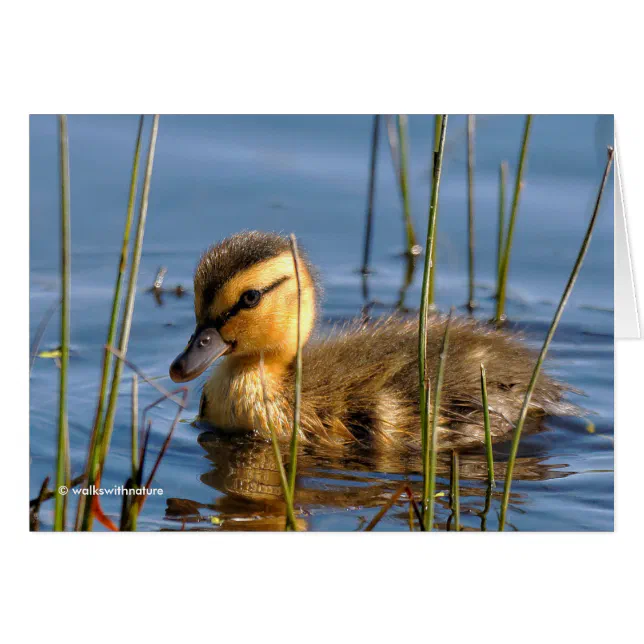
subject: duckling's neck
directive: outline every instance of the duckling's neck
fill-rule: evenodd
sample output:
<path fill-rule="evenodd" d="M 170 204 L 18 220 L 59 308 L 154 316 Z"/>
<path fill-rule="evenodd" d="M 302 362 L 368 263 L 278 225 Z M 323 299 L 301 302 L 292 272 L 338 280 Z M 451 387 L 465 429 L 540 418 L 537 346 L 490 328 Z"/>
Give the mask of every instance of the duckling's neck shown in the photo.
<path fill-rule="evenodd" d="M 291 363 L 284 355 L 266 354 L 264 358 L 263 371 L 265 390 L 264 395 L 259 356 L 227 356 L 215 367 L 210 378 L 204 387 L 205 403 L 202 409 L 202 417 L 208 422 L 219 428 L 230 431 L 256 431 L 265 438 L 270 439 L 270 431 L 267 414 L 267 410 L 278 435 L 287 434 L 292 416 L 290 403 L 284 393 L 288 388 L 284 386 Z"/>
<path fill-rule="evenodd" d="M 259 378 L 263 369 L 267 387 L 271 381 L 281 381 L 285 376 L 289 370 L 296 356 L 282 352 L 278 353 L 268 352 L 262 356 L 253 354 L 254 355 L 235 356 L 234 354 L 226 357 L 226 359 L 221 363 L 226 365 L 229 371 L 238 373 L 257 372 L 257 377 Z"/>

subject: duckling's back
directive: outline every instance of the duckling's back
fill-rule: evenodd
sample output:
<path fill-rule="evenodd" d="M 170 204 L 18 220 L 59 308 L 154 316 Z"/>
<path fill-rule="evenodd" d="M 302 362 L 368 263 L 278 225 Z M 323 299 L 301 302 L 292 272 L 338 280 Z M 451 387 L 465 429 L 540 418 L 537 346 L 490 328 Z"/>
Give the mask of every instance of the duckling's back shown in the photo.
<path fill-rule="evenodd" d="M 420 447 L 417 322 L 390 316 L 371 323 L 352 322 L 319 340 L 312 340 L 304 350 L 303 357 L 301 426 L 306 437 L 333 443 L 357 441 L 375 447 Z M 517 419 L 537 356 L 513 335 L 467 319 L 454 319 L 450 327 L 450 338 L 440 405 L 438 445 L 441 449 L 482 445 L 484 436 L 480 381 L 480 365 L 485 364 L 492 433 L 496 441 L 508 438 Z M 538 381 L 529 410 L 532 420 L 547 415 L 575 414 L 577 408 L 562 399 L 567 388 L 543 374 Z M 427 352 L 428 372 L 432 381 L 436 375 L 446 319 L 437 317 L 429 322 Z"/>

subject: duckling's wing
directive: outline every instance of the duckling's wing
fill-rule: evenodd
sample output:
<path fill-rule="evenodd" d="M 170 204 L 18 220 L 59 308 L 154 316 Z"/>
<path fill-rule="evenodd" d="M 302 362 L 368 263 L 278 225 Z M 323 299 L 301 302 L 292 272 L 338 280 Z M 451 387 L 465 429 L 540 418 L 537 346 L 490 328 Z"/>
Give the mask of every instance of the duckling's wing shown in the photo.
<path fill-rule="evenodd" d="M 321 419 L 323 424 L 349 440 L 374 441 L 391 441 L 394 434 L 407 433 L 417 420 L 417 390 L 412 393 L 404 383 L 408 378 L 405 374 L 413 364 L 415 325 L 400 319 L 384 318 L 372 323 L 353 321 L 334 328 L 326 335 L 307 345 L 303 358 L 303 419 L 305 415 L 304 405 L 308 405 L 309 413 Z"/>
<path fill-rule="evenodd" d="M 417 322 L 394 316 L 367 323 L 356 321 L 347 324 L 307 347 L 304 355 L 303 400 L 308 402 L 310 412 L 342 427 L 354 438 L 387 441 L 403 440 L 416 444 L 420 441 L 418 394 Z M 455 319 L 451 324 L 449 347 L 442 390 L 439 423 L 445 434 L 441 440 L 447 447 L 467 446 L 481 443 L 483 438 L 483 418 L 480 385 L 480 365 L 485 364 L 493 435 L 498 439 L 506 438 L 511 432 L 520 411 L 536 360 L 536 353 L 525 345 L 518 336 L 468 319 Z M 543 374 L 539 377 L 529 410 L 533 417 L 548 415 L 580 415 L 580 408 L 564 399 L 564 395 L 570 388 Z M 436 316 L 428 324 L 427 366 L 432 382 L 437 370 L 446 318 Z"/>

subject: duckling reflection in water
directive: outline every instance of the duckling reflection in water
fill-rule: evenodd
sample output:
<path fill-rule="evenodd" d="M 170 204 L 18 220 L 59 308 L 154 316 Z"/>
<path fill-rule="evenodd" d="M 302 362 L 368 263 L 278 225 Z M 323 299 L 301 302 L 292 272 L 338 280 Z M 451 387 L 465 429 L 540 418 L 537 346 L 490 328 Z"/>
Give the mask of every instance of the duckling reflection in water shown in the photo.
<path fill-rule="evenodd" d="M 291 436 L 294 398 L 294 363 L 297 350 L 298 294 L 294 263 L 288 239 L 275 234 L 243 231 L 206 250 L 198 265 L 194 281 L 195 331 L 183 353 L 171 364 L 170 375 L 175 382 L 192 381 L 222 356 L 203 388 L 199 418 L 227 432 L 252 432 L 269 441 L 268 412 L 281 440 Z M 359 442 L 374 449 L 419 449 L 421 444 L 418 390 L 418 321 L 391 316 L 370 323 L 351 321 L 325 337 L 311 339 L 317 318 L 319 289 L 316 270 L 300 250 L 302 374 L 301 440 L 304 444 L 343 445 Z M 480 385 L 480 364 L 485 363 L 493 438 L 497 441 L 508 439 L 519 413 L 535 361 L 535 355 L 513 335 L 465 318 L 452 322 L 439 417 L 438 444 L 444 450 L 482 445 L 484 438 Z M 562 399 L 567 388 L 543 374 L 539 379 L 529 410 L 531 418 L 574 413 L 576 408 Z M 429 320 L 427 355 L 429 374 L 435 374 L 446 320 L 438 316 Z M 260 359 L 263 355 L 266 386 L 266 401 L 261 390 Z"/>
<path fill-rule="evenodd" d="M 187 499 L 167 498 L 166 519 L 207 529 L 238 530 L 283 530 L 285 510 L 276 458 L 271 444 L 243 436 L 228 436 L 207 431 L 199 434 L 199 441 L 213 467 L 201 475 L 201 481 L 209 487 L 224 494 L 211 503 L 201 503 Z M 371 508 L 381 508 L 398 488 L 403 474 L 418 499 L 422 493 L 421 458 L 419 453 L 406 453 L 394 450 L 374 452 L 355 443 L 345 449 L 312 445 L 302 447 L 298 459 L 298 483 L 295 496 L 300 530 L 310 528 L 318 516 L 350 510 L 358 528 L 362 511 Z M 478 453 L 462 454 L 460 459 L 461 499 L 462 512 L 477 516 L 484 508 L 487 493 L 500 501 L 502 486 L 492 492 L 487 483 L 487 463 L 485 454 L 480 449 Z M 565 477 L 571 474 L 564 463 L 558 463 L 537 446 L 517 458 L 514 471 L 514 481 L 543 481 Z M 449 483 L 451 455 L 446 453 L 438 458 L 437 521 L 443 528 L 449 513 Z M 527 501 L 526 492 L 513 490 L 509 501 L 516 512 Z M 399 507 L 392 511 L 391 518 L 399 518 L 401 526 L 406 524 L 406 502 L 401 498 Z M 494 463 L 496 479 L 503 480 L 507 464 L 497 458 Z M 284 446 L 282 458 L 288 462 L 288 448 Z M 491 525 L 496 525 L 493 511 Z"/>

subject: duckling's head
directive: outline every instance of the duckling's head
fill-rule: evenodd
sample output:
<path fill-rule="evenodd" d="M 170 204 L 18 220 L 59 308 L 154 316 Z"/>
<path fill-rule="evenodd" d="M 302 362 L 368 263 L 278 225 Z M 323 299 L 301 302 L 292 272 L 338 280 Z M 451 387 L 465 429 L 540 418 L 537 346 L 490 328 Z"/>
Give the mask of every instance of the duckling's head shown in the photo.
<path fill-rule="evenodd" d="M 196 329 L 183 353 L 178 356 L 170 367 L 170 376 L 176 383 L 194 379 L 219 357 L 229 354 L 242 359 L 257 360 L 262 355 L 272 362 L 286 366 L 291 363 L 297 352 L 298 294 L 296 272 L 289 239 L 276 234 L 256 232 L 242 232 L 226 239 L 207 250 L 200 259 L 194 278 L 194 298 Z M 313 276 L 314 272 L 305 255 L 298 251 L 301 292 L 301 344 L 306 343 L 314 326 L 316 314 L 316 284 Z"/>

